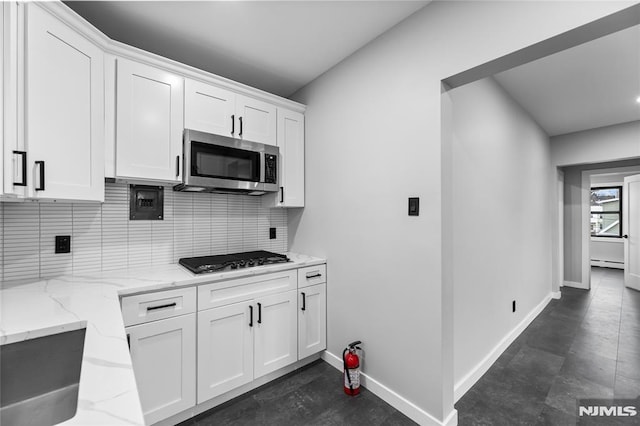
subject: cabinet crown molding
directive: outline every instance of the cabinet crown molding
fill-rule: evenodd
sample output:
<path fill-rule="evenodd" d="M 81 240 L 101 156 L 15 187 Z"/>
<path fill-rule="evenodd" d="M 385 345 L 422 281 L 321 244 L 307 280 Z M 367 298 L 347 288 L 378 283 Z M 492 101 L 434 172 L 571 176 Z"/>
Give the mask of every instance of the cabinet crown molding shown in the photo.
<path fill-rule="evenodd" d="M 229 79 L 179 62 L 111 39 L 74 11 L 59 1 L 46 1 L 48 2 L 29 3 L 29 5 L 36 5 L 43 8 L 64 22 L 69 26 L 100 47 L 106 55 L 121 57 L 164 69 L 182 76 L 211 84 L 279 106 L 298 112 L 304 113 L 306 106 L 302 104 Z"/>

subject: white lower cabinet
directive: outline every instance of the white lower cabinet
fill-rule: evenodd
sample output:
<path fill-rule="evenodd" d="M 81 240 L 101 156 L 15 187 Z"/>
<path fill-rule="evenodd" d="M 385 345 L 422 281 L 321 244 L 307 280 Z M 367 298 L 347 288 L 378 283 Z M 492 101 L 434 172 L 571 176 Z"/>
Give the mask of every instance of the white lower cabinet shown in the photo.
<path fill-rule="evenodd" d="M 196 399 L 196 352 L 195 313 L 134 325 L 126 328 L 134 371 L 146 423 L 152 424 L 194 406 Z"/>
<path fill-rule="evenodd" d="M 299 295 L 298 304 L 298 348 L 299 358 L 301 359 L 326 349 L 326 284 L 323 283 L 303 288 L 298 291 Z"/>
<path fill-rule="evenodd" d="M 326 265 L 314 266 L 203 284 L 196 286 L 135 295 L 123 297 L 121 305 L 135 374 L 146 423 L 153 424 L 231 391 L 319 352 L 326 348 Z"/>
<path fill-rule="evenodd" d="M 198 312 L 198 403 L 201 403 L 253 380 L 253 329 L 250 316 L 250 309 L 254 309 L 249 301 Z"/>
<path fill-rule="evenodd" d="M 296 292 L 295 290 L 198 312 L 198 403 L 204 402 L 267 374 L 297 361 Z"/>
<path fill-rule="evenodd" d="M 293 363 L 298 360 L 297 347 L 296 306 L 296 291 L 287 292 L 256 299 L 258 314 L 255 326 L 254 345 L 254 378 L 258 378 L 269 373 Z"/>

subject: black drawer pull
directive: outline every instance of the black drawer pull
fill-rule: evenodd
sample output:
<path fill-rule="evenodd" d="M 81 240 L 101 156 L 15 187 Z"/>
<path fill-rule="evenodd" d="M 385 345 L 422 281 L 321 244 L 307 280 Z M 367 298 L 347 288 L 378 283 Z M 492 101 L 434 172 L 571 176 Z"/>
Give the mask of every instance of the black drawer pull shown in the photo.
<path fill-rule="evenodd" d="M 22 171 L 21 176 L 21 182 L 14 182 L 13 185 L 18 186 L 26 186 L 27 184 L 27 153 L 24 151 L 19 151 L 13 150 L 13 154 L 22 156 L 21 157 L 21 167 Z"/>
<path fill-rule="evenodd" d="M 129 350 L 131 349 L 130 339 L 130 335 L 128 332 L 126 336 L 127 338 L 127 342 Z"/>
<path fill-rule="evenodd" d="M 313 275 L 307 275 L 306 278 L 308 279 L 317 278 L 322 276 L 322 274 L 318 273 L 317 273 Z"/>
<path fill-rule="evenodd" d="M 304 311 L 306 310 L 306 294 L 303 292 L 301 292 L 302 298 L 302 305 L 301 310 Z"/>
<path fill-rule="evenodd" d="M 149 311 L 166 308 L 173 307 L 177 305 L 177 303 L 176 302 L 172 302 L 174 303 L 164 304 L 165 305 L 151 306 L 147 307 L 147 311 Z"/>
<path fill-rule="evenodd" d="M 258 318 L 257 323 L 260 324 L 261 324 L 261 307 L 262 307 L 261 303 L 257 303 L 258 309 Z"/>
<path fill-rule="evenodd" d="M 250 312 L 250 316 L 249 327 L 253 327 L 253 306 L 251 305 L 249 306 Z"/>

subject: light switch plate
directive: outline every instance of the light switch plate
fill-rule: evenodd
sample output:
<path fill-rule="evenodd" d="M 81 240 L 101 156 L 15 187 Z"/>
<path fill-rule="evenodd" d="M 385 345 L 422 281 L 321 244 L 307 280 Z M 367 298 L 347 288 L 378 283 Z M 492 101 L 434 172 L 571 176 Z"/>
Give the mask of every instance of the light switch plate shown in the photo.
<path fill-rule="evenodd" d="M 408 215 L 411 216 L 419 216 L 419 198 L 417 197 L 410 197 L 408 200 Z"/>

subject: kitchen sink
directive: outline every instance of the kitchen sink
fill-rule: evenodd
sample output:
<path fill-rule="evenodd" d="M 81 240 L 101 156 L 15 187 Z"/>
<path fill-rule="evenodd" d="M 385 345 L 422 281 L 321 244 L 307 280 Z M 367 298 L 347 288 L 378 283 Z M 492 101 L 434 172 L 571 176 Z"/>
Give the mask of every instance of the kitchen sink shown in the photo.
<path fill-rule="evenodd" d="M 55 334 L 0 346 L 0 425 L 5 426 L 48 426 L 57 424 L 73 417 L 77 409 L 79 383 L 86 328 Z"/>

